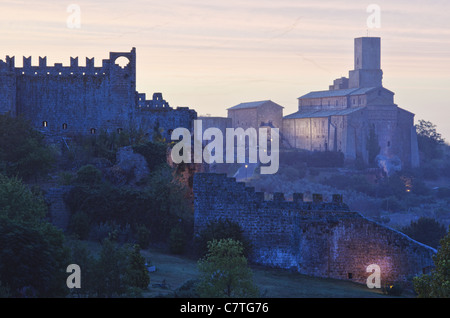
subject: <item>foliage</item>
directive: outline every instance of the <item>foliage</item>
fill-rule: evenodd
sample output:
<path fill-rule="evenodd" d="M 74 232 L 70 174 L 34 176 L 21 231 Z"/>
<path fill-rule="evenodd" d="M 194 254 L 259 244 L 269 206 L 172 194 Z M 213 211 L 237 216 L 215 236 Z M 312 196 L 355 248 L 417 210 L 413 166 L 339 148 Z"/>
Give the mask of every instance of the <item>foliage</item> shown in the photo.
<path fill-rule="evenodd" d="M 93 257 L 87 248 L 79 241 L 73 241 L 71 248 L 71 262 L 79 265 L 82 271 L 82 289 L 72 291 L 80 296 L 91 297 L 126 297 L 140 295 L 140 291 L 147 289 L 150 280 L 148 271 L 145 265 L 145 260 L 140 253 L 140 248 L 137 244 L 132 247 L 125 245 L 121 246 L 117 243 L 109 239 L 105 239 L 102 243 L 102 247 L 98 258 Z"/>
<path fill-rule="evenodd" d="M 251 254 L 251 244 L 249 240 L 244 237 L 242 227 L 241 229 L 240 225 L 227 219 L 220 219 L 215 221 L 211 221 L 205 228 L 204 230 L 200 232 L 196 240 L 197 250 L 198 254 L 203 257 L 208 251 L 208 246 L 209 242 L 213 240 L 230 239 L 241 242 L 243 246 L 244 250 L 244 256 L 247 257 Z"/>
<path fill-rule="evenodd" d="M 51 147 L 45 145 L 44 140 L 44 136 L 38 131 L 33 129 L 29 122 L 21 118 L 14 118 L 7 115 L 0 115 L 0 172 L 12 177 L 16 175 L 27 179 L 44 175 L 50 171 L 55 160 L 55 153 Z"/>
<path fill-rule="evenodd" d="M 98 297 L 108 297 L 119 296 L 125 293 L 126 289 L 124 278 L 127 266 L 127 252 L 124 248 L 119 248 L 116 243 L 108 239 L 105 239 L 102 244 L 102 248 L 99 259 L 95 262 L 95 289 Z"/>
<path fill-rule="evenodd" d="M 162 142 L 156 142 L 149 141 L 133 145 L 133 152 L 143 155 L 147 162 L 148 167 L 151 171 L 157 168 L 161 165 L 167 162 L 166 155 L 167 145 Z"/>
<path fill-rule="evenodd" d="M 445 226 L 441 224 L 432 218 L 425 217 L 421 217 L 416 221 L 412 221 L 410 225 L 402 228 L 401 231 L 413 239 L 422 243 L 430 246 L 434 248 L 437 248 L 441 239 L 445 236 L 447 232 Z"/>
<path fill-rule="evenodd" d="M 444 140 L 441 135 L 436 129 L 436 125 L 435 125 L 429 121 L 419 120 L 419 123 L 415 126 L 417 133 L 419 150 L 421 151 L 424 156 L 424 161 L 441 157 L 443 153 L 442 152 L 441 145 L 444 144 Z"/>
<path fill-rule="evenodd" d="M 82 211 L 78 211 L 73 215 L 71 216 L 68 228 L 69 233 L 74 234 L 77 238 L 81 240 L 85 240 L 88 239 L 91 228 L 90 219 L 88 214 Z"/>
<path fill-rule="evenodd" d="M 247 266 L 247 260 L 243 253 L 243 247 L 241 242 L 230 239 L 223 239 L 219 241 L 215 240 L 208 242 L 208 253 L 205 258 L 201 259 L 198 263 L 200 274 L 199 282 L 197 286 L 197 291 L 200 297 L 257 297 L 259 293 L 257 288 L 253 283 L 251 270 Z"/>
<path fill-rule="evenodd" d="M 150 243 L 150 232 L 146 226 L 144 225 L 137 225 L 136 230 L 136 239 L 138 244 L 144 249 L 148 247 Z"/>
<path fill-rule="evenodd" d="M 397 197 L 393 196 L 392 196 L 382 200 L 381 205 L 381 209 L 391 212 L 396 212 L 400 211 L 404 209 L 404 206 L 401 200 L 397 199 Z"/>
<path fill-rule="evenodd" d="M 91 186 L 100 184 L 102 181 L 102 174 L 100 170 L 94 166 L 89 164 L 83 166 L 77 171 L 76 178 L 76 182 L 87 186 Z"/>
<path fill-rule="evenodd" d="M 0 175 L 0 247 L 0 280 L 9 287 L 14 297 L 20 295 L 20 290 L 24 288 L 31 290 L 38 296 L 60 296 L 66 294 L 65 281 L 65 266 L 67 266 L 67 251 L 64 245 L 64 237 L 63 233 L 45 220 L 47 208 L 42 196 L 33 193 L 16 178 L 10 178 Z"/>
<path fill-rule="evenodd" d="M 435 267 L 430 274 L 425 274 L 413 278 L 414 288 L 417 293 L 419 298 L 450 298 L 450 227 L 448 233 L 440 242 L 440 247 L 437 253 L 433 257 Z"/>
<path fill-rule="evenodd" d="M 174 297 L 177 298 L 198 298 L 199 296 L 196 289 L 197 289 L 198 280 L 190 279 L 184 283 L 174 291 Z"/>
<path fill-rule="evenodd" d="M 375 131 L 375 128 L 372 126 L 369 131 L 369 135 L 367 139 L 367 143 L 366 143 L 368 154 L 368 159 L 369 165 L 375 166 L 374 165 L 376 164 L 375 160 L 381 149 L 379 145 L 378 137 Z"/>
<path fill-rule="evenodd" d="M 128 260 L 128 264 L 125 275 L 124 279 L 126 284 L 131 287 L 136 287 L 142 289 L 147 289 L 150 282 L 150 277 L 147 269 L 146 264 L 144 257 L 140 253 L 140 249 L 139 245 L 134 245 L 132 249 L 129 251 Z"/>
<path fill-rule="evenodd" d="M 169 239 L 169 248 L 171 253 L 178 254 L 182 254 L 184 251 L 186 245 L 186 241 L 187 239 L 186 234 L 181 226 L 178 225 L 176 226 L 170 230 Z"/>
<path fill-rule="evenodd" d="M 16 177 L 9 178 L 0 174 L 0 215 L 12 220 L 19 222 L 27 222 L 35 224 L 40 222 L 47 214 L 47 209 L 43 197 L 35 194 L 27 187 L 22 184 L 21 180 Z"/>
<path fill-rule="evenodd" d="M 105 182 L 94 186 L 91 182 L 80 184 L 71 189 L 64 199 L 73 216 L 77 211 L 82 211 L 88 214 L 94 230 L 96 225 L 112 222 L 121 227 L 129 225 L 136 236 L 139 229 L 140 235 L 144 240 L 163 241 L 168 241 L 170 231 L 175 225 L 181 223 L 184 229 L 192 228 L 192 217 L 191 208 L 185 198 L 185 189 L 178 183 L 173 180 L 171 167 L 164 166 L 151 173 L 148 182 L 148 186 L 140 188 L 133 188 L 125 186 L 113 186 Z M 142 232 L 142 225 L 147 229 L 147 233 Z M 142 246 L 148 245 L 141 241 Z M 187 230 L 185 234 L 192 235 Z M 148 235 L 146 239 L 143 235 Z"/>
<path fill-rule="evenodd" d="M 70 147 L 66 155 L 72 161 L 88 162 L 95 158 L 102 158 L 107 159 L 110 163 L 115 163 L 116 159 L 116 154 L 119 148 L 132 145 L 136 143 L 140 143 L 147 139 L 144 131 L 140 129 L 131 128 L 129 129 L 123 129 L 119 131 L 108 132 L 104 130 L 102 130 L 97 134 L 73 136 Z"/>

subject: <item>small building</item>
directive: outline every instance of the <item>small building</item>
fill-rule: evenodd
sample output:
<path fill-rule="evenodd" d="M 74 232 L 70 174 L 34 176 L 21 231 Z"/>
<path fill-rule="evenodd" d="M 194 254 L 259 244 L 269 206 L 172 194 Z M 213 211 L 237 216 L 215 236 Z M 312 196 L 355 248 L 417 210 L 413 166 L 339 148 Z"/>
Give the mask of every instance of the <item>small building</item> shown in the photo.
<path fill-rule="evenodd" d="M 228 118 L 231 118 L 233 127 L 236 128 L 240 127 L 244 129 L 252 127 L 256 129 L 260 127 L 269 127 L 282 129 L 283 111 L 283 107 L 270 100 L 241 103 L 228 109 Z"/>

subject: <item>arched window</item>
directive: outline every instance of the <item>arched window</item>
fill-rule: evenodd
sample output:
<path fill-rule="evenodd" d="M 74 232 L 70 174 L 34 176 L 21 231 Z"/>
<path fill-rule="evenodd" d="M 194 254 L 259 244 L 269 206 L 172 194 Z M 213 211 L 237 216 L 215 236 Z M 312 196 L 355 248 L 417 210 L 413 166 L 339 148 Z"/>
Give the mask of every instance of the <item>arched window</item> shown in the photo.
<path fill-rule="evenodd" d="M 91 128 L 90 131 L 91 134 L 95 134 L 96 133 L 96 129 L 95 128 Z"/>
<path fill-rule="evenodd" d="M 47 127 L 48 126 L 48 122 L 47 121 L 43 121 L 42 123 L 43 127 Z"/>
<path fill-rule="evenodd" d="M 67 129 L 67 123 L 63 123 L 62 125 L 62 129 L 65 130 Z"/>

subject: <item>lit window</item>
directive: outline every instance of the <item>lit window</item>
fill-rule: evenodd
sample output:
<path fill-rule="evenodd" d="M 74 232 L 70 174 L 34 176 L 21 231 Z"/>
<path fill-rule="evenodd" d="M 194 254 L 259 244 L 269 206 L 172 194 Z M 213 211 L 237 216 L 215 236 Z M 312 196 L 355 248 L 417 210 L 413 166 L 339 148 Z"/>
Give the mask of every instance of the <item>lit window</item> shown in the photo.
<path fill-rule="evenodd" d="M 48 126 L 48 122 L 47 121 L 43 121 L 42 125 L 44 126 L 42 127 L 47 127 Z"/>
<path fill-rule="evenodd" d="M 95 128 L 91 128 L 90 131 L 91 134 L 95 134 L 96 133 L 96 129 Z"/>
<path fill-rule="evenodd" d="M 122 128 L 118 128 L 117 131 L 118 135 L 119 134 L 121 133 L 123 129 Z"/>
<path fill-rule="evenodd" d="M 65 123 L 63 123 L 62 128 L 64 130 L 68 129 L 67 128 L 67 124 Z"/>

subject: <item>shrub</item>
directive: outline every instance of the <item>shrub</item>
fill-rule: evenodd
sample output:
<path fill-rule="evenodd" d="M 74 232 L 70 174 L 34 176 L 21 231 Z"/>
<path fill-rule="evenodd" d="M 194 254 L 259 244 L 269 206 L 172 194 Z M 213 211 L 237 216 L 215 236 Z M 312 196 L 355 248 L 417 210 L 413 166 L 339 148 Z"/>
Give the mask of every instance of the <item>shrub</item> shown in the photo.
<path fill-rule="evenodd" d="M 171 229 L 169 236 L 169 244 L 170 252 L 176 254 L 182 254 L 184 251 L 187 237 L 181 226 L 178 225 Z"/>
<path fill-rule="evenodd" d="M 413 221 L 410 225 L 402 228 L 401 231 L 413 239 L 430 246 L 434 248 L 437 248 L 441 239 L 445 236 L 447 232 L 445 226 L 441 224 L 434 219 L 425 217 L 421 217 L 417 221 Z"/>
<path fill-rule="evenodd" d="M 94 166 L 89 164 L 84 166 L 83 166 L 77 171 L 76 182 L 89 186 L 97 185 L 97 184 L 101 183 L 102 179 L 102 174 L 100 170 Z"/>
<path fill-rule="evenodd" d="M 174 297 L 177 298 L 198 298 L 199 296 L 197 292 L 196 287 L 198 283 L 198 280 L 191 279 L 182 284 L 181 286 L 174 291 Z"/>
<path fill-rule="evenodd" d="M 138 225 L 136 229 L 136 231 L 137 243 L 144 249 L 148 247 L 150 243 L 150 234 L 151 234 L 148 228 L 144 225 Z"/>
<path fill-rule="evenodd" d="M 69 232 L 77 236 L 79 240 L 84 240 L 88 238 L 90 231 L 90 220 L 89 215 L 82 211 L 79 211 L 74 214 L 71 217 L 69 225 Z"/>
<path fill-rule="evenodd" d="M 383 200 L 381 204 L 381 208 L 386 211 L 392 212 L 396 212 L 400 211 L 404 209 L 404 207 L 403 203 L 394 196 L 392 196 Z"/>
<path fill-rule="evenodd" d="M 221 219 L 216 221 L 210 222 L 207 226 L 199 235 L 197 239 L 197 251 L 202 257 L 206 254 L 208 250 L 208 242 L 214 240 L 227 239 L 229 238 L 242 243 L 244 248 L 244 256 L 247 257 L 251 252 L 251 245 L 250 241 L 243 236 L 243 231 L 238 224 L 227 219 Z"/>
<path fill-rule="evenodd" d="M 167 146 L 165 143 L 147 141 L 149 142 L 137 144 L 133 146 L 133 152 L 143 155 L 147 162 L 148 167 L 151 171 L 155 169 L 159 166 L 167 162 L 166 156 Z"/>

